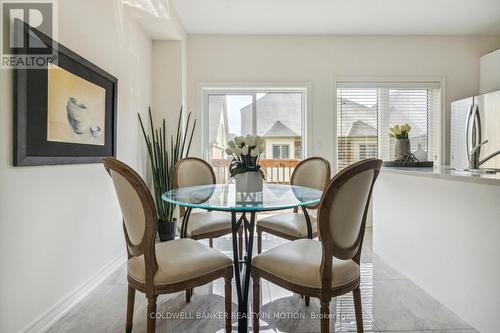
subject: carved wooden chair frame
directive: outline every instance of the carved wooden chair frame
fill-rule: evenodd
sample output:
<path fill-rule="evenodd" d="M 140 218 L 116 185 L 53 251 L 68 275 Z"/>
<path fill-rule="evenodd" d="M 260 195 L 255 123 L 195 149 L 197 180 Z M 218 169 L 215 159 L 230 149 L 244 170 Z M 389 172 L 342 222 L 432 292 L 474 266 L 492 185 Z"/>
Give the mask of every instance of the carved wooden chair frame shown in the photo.
<path fill-rule="evenodd" d="M 353 164 L 340 172 L 329 182 L 324 192 L 318 208 L 318 225 L 322 247 L 322 259 L 320 267 L 321 288 L 311 288 L 289 282 L 256 267 L 252 267 L 254 320 L 254 333 L 259 331 L 259 320 L 258 316 L 260 305 L 260 278 L 263 278 L 286 289 L 302 295 L 319 298 L 321 305 L 321 333 L 329 332 L 329 305 L 332 297 L 340 296 L 352 291 L 354 300 L 357 331 L 363 333 L 361 296 L 359 287 L 360 283 L 359 277 L 350 283 L 332 289 L 332 261 L 333 257 L 346 260 L 351 259 L 360 266 L 361 252 L 366 223 L 366 219 L 373 188 L 383 162 L 378 159 L 368 159 Z M 363 214 L 358 235 L 353 245 L 348 248 L 341 248 L 336 245 L 332 236 L 329 222 L 331 207 L 339 190 L 348 180 L 357 175 L 368 170 L 373 170 L 374 172 Z"/>
<path fill-rule="evenodd" d="M 231 330 L 231 280 L 233 276 L 233 267 L 231 266 L 198 277 L 173 284 L 165 285 L 156 285 L 154 281 L 158 266 L 155 249 L 155 242 L 157 230 L 157 215 L 154 200 L 148 188 L 140 176 L 131 168 L 124 163 L 114 158 L 104 158 L 103 163 L 105 168 L 109 174 L 113 171 L 125 178 L 134 189 L 140 198 L 144 210 L 145 218 L 145 230 L 141 241 L 135 245 L 130 241 L 125 223 L 123 225 L 126 242 L 128 258 L 144 255 L 145 269 L 145 283 L 135 280 L 132 276 L 128 274 L 128 294 L 126 328 L 126 332 L 132 332 L 132 325 L 135 294 L 135 290 L 145 293 L 148 300 L 147 327 L 147 332 L 151 333 L 155 332 L 155 325 L 156 303 L 158 295 L 162 294 L 173 293 L 203 285 L 219 278 L 224 278 L 225 285 L 226 328 L 227 332 Z"/>

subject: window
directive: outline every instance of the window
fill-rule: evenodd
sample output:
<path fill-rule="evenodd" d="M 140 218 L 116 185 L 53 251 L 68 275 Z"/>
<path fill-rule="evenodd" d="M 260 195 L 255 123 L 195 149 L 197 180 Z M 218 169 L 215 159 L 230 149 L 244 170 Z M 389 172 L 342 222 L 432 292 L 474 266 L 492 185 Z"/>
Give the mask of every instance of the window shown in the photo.
<path fill-rule="evenodd" d="M 290 146 L 288 145 L 272 145 L 272 158 L 275 159 L 288 159 L 290 158 L 289 155 Z"/>
<path fill-rule="evenodd" d="M 227 182 L 227 167 L 229 163 L 229 157 L 225 153 L 227 142 L 237 136 L 244 136 L 248 134 L 259 135 L 264 138 L 265 151 L 261 157 L 261 164 L 268 168 L 277 168 L 279 162 L 272 162 L 276 159 L 290 159 L 292 169 L 294 161 L 298 162 L 303 158 L 304 142 L 305 93 L 305 88 L 269 89 L 229 89 L 215 88 L 203 90 L 204 102 L 204 145 L 205 153 L 214 168 L 218 182 Z M 289 176 L 275 170 L 274 175 L 268 181 L 282 181 L 287 181 Z"/>
<path fill-rule="evenodd" d="M 369 158 L 376 158 L 377 156 L 377 145 L 375 144 L 368 144 L 364 143 L 359 145 L 359 160 L 361 160 Z"/>
<path fill-rule="evenodd" d="M 436 82 L 422 83 L 392 83 L 386 82 L 380 83 L 338 82 L 337 89 L 337 134 L 338 168 L 340 170 L 353 163 L 367 158 L 376 157 L 386 160 L 394 160 L 394 139 L 389 137 L 389 128 L 397 124 L 409 124 L 412 128 L 409 136 L 412 153 L 420 146 L 428 154 L 428 160 L 433 160 L 439 163 L 440 153 L 440 119 L 441 115 L 440 100 L 440 84 Z"/>

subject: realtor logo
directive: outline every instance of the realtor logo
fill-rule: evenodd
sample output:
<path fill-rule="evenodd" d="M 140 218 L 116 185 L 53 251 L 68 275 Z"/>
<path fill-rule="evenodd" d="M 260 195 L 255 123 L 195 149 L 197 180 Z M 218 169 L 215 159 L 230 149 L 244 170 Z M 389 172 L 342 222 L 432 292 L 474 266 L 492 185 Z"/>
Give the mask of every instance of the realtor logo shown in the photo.
<path fill-rule="evenodd" d="M 15 68 L 19 69 L 38 68 L 46 68 L 49 63 L 54 63 L 57 59 L 56 52 L 51 45 L 54 38 L 55 27 L 54 12 L 54 1 L 34 1 L 2 1 L 2 49 L 1 68 Z"/>

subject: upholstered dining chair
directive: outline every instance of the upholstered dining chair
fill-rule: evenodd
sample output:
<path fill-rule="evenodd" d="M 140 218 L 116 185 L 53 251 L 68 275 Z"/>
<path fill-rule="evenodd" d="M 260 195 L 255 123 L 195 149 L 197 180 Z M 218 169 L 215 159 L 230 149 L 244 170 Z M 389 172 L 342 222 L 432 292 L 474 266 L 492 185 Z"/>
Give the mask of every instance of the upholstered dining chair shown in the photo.
<path fill-rule="evenodd" d="M 272 234 L 276 236 L 290 240 L 294 240 L 308 237 L 307 226 L 305 215 L 296 208 L 292 211 L 294 212 L 278 214 L 258 220 L 256 229 L 257 235 L 257 243 L 258 253 L 262 253 L 262 233 L 264 232 Z M 290 181 L 290 185 L 298 185 L 323 190 L 330 179 L 331 175 L 331 170 L 329 162 L 325 159 L 320 157 L 311 157 L 300 162 L 293 171 Z M 318 236 L 317 224 L 316 218 L 309 214 L 310 222 L 312 230 L 312 239 Z M 306 208 L 308 209 L 316 209 L 317 205 Z"/>
<path fill-rule="evenodd" d="M 209 246 L 213 248 L 213 238 L 220 237 L 232 233 L 231 215 L 226 212 L 213 211 L 191 212 L 187 213 L 185 207 L 179 207 L 179 215 L 183 223 L 179 223 L 181 238 L 186 237 L 196 240 L 209 239 Z M 212 167 L 207 161 L 194 157 L 188 157 L 178 161 L 174 167 L 173 180 L 173 188 L 179 188 L 184 187 L 216 184 L 216 177 Z M 242 245 L 243 226 L 238 231 L 239 256 L 241 260 L 243 250 Z M 192 289 L 186 289 L 186 301 L 189 302 L 192 295 Z"/>
<path fill-rule="evenodd" d="M 186 236 L 195 240 L 206 239 L 208 238 L 210 247 L 213 247 L 213 238 L 220 237 L 231 233 L 232 228 L 231 223 L 231 215 L 225 212 L 211 211 L 205 211 L 201 212 L 191 212 L 186 220 Z M 194 157 L 188 157 L 178 161 L 174 168 L 173 183 L 173 187 L 177 188 L 202 185 L 210 185 L 216 183 L 216 176 L 210 164 L 204 160 Z M 239 251 L 241 257 L 242 235 L 242 227 L 239 231 Z M 180 217 L 183 218 L 186 212 L 185 207 L 180 207 Z"/>
<path fill-rule="evenodd" d="M 225 284 L 225 293 L 226 331 L 231 332 L 231 282 L 233 274 L 233 263 L 229 257 L 203 244 L 191 239 L 178 239 L 155 244 L 155 239 L 157 231 L 157 219 L 156 208 L 151 193 L 142 179 L 134 170 L 125 164 L 113 158 L 104 158 L 103 163 L 105 168 L 111 176 L 123 217 L 123 227 L 125 235 L 128 257 L 128 295 L 126 325 L 126 332 L 131 332 L 133 316 L 135 294 L 136 290 L 145 293 L 148 300 L 147 313 L 147 333 L 155 332 L 156 302 L 158 295 L 177 292 L 205 284 L 219 278 L 224 278 Z"/>
<path fill-rule="evenodd" d="M 318 221 L 320 240 L 306 239 L 300 239 L 280 245 L 254 257 L 252 265 L 253 293 L 254 332 L 259 332 L 260 279 L 263 278 L 282 287 L 297 293 L 320 299 L 321 307 L 321 333 L 329 332 L 329 323 L 330 317 L 329 306 L 331 298 L 353 291 L 357 332 L 363 332 L 361 295 L 360 290 L 360 259 L 368 208 L 373 188 L 383 161 L 376 159 L 368 159 L 349 166 L 337 174 L 328 184 L 322 196 L 318 210 Z"/>

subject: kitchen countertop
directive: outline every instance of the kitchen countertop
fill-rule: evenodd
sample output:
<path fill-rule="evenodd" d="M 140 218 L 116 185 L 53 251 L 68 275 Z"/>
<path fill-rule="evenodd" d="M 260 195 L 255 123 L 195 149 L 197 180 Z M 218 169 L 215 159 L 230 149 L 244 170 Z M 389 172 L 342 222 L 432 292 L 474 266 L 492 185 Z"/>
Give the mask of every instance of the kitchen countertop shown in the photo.
<path fill-rule="evenodd" d="M 406 175 L 441 179 L 458 181 L 475 183 L 500 186 L 500 173 L 493 174 L 475 173 L 454 170 L 448 166 L 440 166 L 432 168 L 416 168 L 394 167 L 382 167 L 382 173 L 386 173 Z"/>

